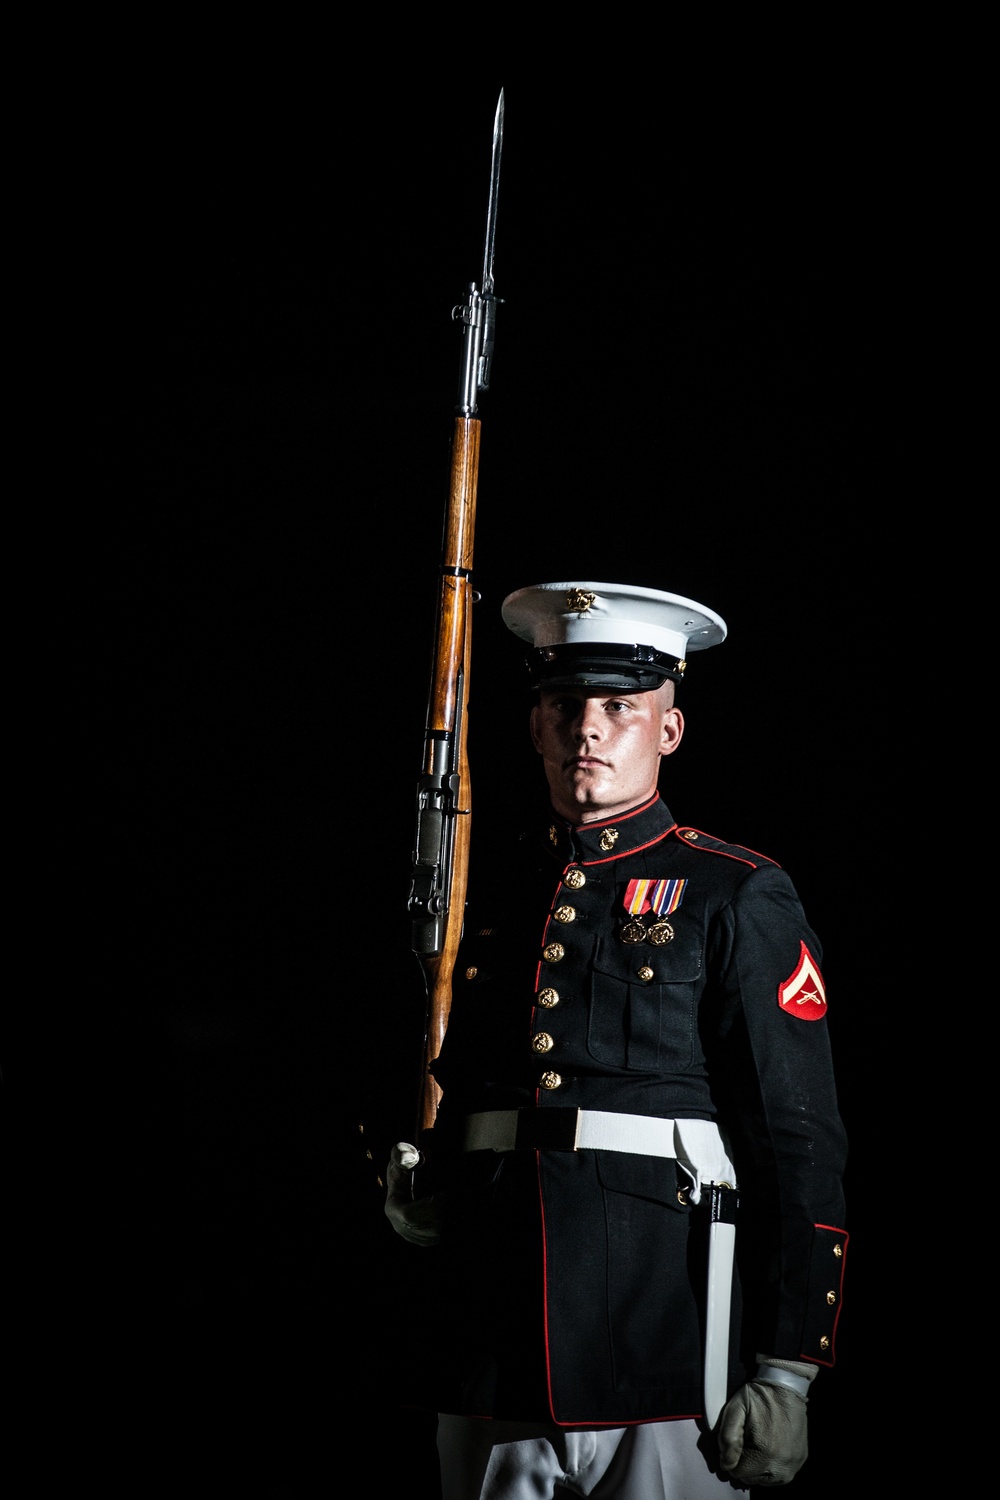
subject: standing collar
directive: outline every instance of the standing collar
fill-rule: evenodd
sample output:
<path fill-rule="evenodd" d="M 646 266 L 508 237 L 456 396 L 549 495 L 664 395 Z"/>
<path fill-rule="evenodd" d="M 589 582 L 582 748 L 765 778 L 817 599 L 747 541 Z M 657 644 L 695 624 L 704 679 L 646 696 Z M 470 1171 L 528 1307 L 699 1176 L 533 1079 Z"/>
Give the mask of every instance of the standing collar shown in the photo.
<path fill-rule="evenodd" d="M 548 833 L 550 842 L 567 862 L 596 863 L 610 861 L 635 852 L 661 840 L 676 824 L 659 793 L 655 793 L 652 798 L 614 818 L 574 826 L 553 813 Z"/>

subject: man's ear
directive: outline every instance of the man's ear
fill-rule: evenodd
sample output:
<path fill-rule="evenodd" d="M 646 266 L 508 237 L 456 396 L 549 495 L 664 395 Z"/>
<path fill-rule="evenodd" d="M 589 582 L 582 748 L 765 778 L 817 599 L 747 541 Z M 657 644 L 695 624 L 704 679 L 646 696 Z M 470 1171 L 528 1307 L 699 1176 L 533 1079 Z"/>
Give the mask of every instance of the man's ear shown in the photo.
<path fill-rule="evenodd" d="M 671 754 L 678 748 L 684 731 L 684 720 L 682 712 L 677 707 L 672 707 L 664 711 L 662 731 L 660 745 L 660 754 L 664 756 Z"/>
<path fill-rule="evenodd" d="M 540 714 L 539 705 L 535 704 L 531 709 L 529 721 L 529 728 L 533 744 L 538 753 L 542 753 L 542 748 L 538 725 Z"/>

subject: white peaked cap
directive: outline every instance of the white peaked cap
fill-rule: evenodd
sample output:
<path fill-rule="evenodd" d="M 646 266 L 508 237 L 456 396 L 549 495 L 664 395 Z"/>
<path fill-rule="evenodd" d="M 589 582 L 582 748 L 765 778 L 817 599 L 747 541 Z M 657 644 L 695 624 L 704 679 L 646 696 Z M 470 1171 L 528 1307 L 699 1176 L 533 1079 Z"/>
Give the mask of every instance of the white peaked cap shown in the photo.
<path fill-rule="evenodd" d="M 683 596 L 639 586 L 593 582 L 553 582 L 520 589 L 503 600 L 502 617 L 509 629 L 533 648 L 527 661 L 539 683 L 651 687 L 666 677 L 681 680 L 689 653 L 723 642 L 728 631 L 723 619 L 713 611 Z"/>

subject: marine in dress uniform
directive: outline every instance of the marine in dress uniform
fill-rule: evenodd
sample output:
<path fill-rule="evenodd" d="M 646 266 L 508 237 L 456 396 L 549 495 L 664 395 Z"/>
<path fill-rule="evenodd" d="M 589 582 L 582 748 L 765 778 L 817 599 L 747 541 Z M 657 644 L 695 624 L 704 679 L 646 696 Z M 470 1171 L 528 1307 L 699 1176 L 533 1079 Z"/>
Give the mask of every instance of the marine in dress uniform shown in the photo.
<path fill-rule="evenodd" d="M 749 1398 L 799 1403 L 817 1369 L 832 1367 L 847 1244 L 842 1184 L 846 1153 L 830 1051 L 821 946 L 789 877 L 773 859 L 676 820 L 655 786 L 636 805 L 578 822 L 554 811 L 498 847 L 474 848 L 467 913 L 445 1042 L 432 1071 L 443 1092 L 435 1126 L 416 1147 L 401 1142 L 390 1165 L 387 1211 L 401 1234 L 429 1246 L 427 1395 L 451 1440 L 475 1418 L 488 1450 L 494 1433 L 548 1432 L 553 1475 L 572 1484 L 571 1456 L 557 1434 L 608 1434 L 609 1446 L 590 1440 L 594 1462 L 621 1466 L 626 1445 L 687 1435 L 689 1473 L 669 1495 L 714 1493 L 729 1484 L 708 1434 L 743 1424 Z M 725 638 L 725 623 L 713 612 L 678 595 L 617 585 L 561 582 L 520 590 L 504 601 L 504 621 L 525 644 L 533 683 L 543 695 L 636 695 L 682 680 L 688 656 Z M 501 1482 L 496 1457 L 485 1457 L 463 1498 L 543 1493 L 517 1477 L 514 1447 Z M 596 1469 L 580 1494 L 631 1495 L 626 1477 L 604 1491 Z M 778 1482 L 792 1476 L 765 1456 L 752 1482 Z"/>

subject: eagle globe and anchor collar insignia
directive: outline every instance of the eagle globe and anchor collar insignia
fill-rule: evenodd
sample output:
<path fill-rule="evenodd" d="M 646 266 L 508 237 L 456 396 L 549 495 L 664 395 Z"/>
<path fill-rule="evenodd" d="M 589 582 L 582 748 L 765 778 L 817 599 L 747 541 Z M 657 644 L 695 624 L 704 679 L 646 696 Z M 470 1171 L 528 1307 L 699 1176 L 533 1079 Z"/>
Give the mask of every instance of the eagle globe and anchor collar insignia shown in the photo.
<path fill-rule="evenodd" d="M 663 946 L 671 941 L 675 934 L 673 925 L 666 919 L 682 904 L 687 878 L 661 879 L 632 879 L 627 885 L 623 904 L 632 919 L 622 927 L 619 936 L 621 941 L 627 944 L 649 943 L 654 946 Z M 647 924 L 643 919 L 646 913 L 652 913 L 657 919 Z"/>

